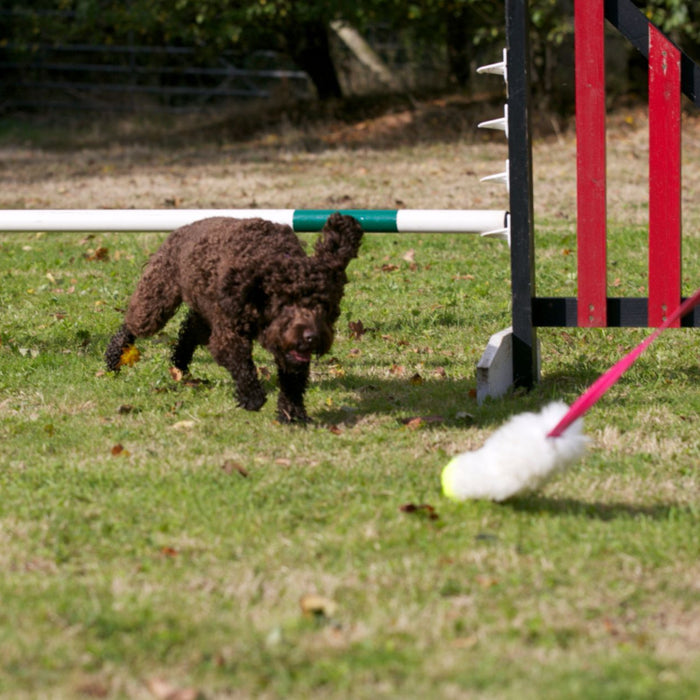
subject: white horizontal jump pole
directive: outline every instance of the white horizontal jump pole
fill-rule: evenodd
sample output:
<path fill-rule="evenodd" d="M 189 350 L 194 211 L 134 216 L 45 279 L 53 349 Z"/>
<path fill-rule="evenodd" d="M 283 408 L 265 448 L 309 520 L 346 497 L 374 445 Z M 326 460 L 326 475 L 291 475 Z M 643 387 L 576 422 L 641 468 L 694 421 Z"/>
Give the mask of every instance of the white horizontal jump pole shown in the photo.
<path fill-rule="evenodd" d="M 0 232 L 166 232 L 205 218 L 219 216 L 241 219 L 257 217 L 291 226 L 296 232 L 319 232 L 328 217 L 337 210 L 257 209 L 107 209 L 85 210 L 52 209 L 48 210 L 0 210 Z M 366 232 L 458 233 L 472 233 L 508 239 L 509 224 L 507 211 L 491 210 L 352 210 L 339 210 L 357 218 Z"/>

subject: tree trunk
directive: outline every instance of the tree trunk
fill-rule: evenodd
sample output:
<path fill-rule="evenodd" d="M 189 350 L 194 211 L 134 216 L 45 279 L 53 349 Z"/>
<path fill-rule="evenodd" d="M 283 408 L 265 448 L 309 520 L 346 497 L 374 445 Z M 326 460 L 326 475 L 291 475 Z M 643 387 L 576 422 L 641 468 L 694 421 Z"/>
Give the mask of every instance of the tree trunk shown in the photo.
<path fill-rule="evenodd" d="M 323 100 L 342 97 L 342 91 L 331 55 L 327 27 L 322 21 L 318 20 L 302 24 L 291 28 L 286 34 L 289 54 L 298 66 L 308 74 L 316 88 L 319 99 Z"/>
<path fill-rule="evenodd" d="M 466 10 L 458 14 L 451 14 L 446 17 L 446 38 L 449 74 L 450 78 L 461 88 L 467 87 L 471 77 L 470 64 L 472 49 L 472 26 L 470 13 Z"/>

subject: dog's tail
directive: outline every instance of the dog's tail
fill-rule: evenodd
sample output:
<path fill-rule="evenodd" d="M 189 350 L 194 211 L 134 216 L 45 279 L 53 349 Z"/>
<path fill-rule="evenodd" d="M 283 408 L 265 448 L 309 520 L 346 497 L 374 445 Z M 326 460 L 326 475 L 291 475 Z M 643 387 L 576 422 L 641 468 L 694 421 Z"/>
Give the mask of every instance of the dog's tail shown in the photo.
<path fill-rule="evenodd" d="M 331 267 L 345 269 L 351 260 L 357 256 L 363 235 L 363 230 L 360 224 L 354 217 L 336 212 L 329 217 L 315 245 L 315 256 Z"/>

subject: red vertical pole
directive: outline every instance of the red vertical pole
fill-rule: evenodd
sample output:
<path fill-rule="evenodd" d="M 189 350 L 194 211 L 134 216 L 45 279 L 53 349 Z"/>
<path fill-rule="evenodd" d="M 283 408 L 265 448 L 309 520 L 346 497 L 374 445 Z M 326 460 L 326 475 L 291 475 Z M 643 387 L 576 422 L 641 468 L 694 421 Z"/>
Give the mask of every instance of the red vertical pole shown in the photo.
<path fill-rule="evenodd" d="M 648 326 L 659 326 L 681 301 L 681 98 L 681 84 L 680 51 L 655 26 L 649 25 L 649 277 Z M 681 325 L 679 320 L 673 326 Z"/>
<path fill-rule="evenodd" d="M 577 229 L 578 251 L 578 325 L 582 327 L 607 326 L 606 241 L 606 165 L 605 130 L 604 0 L 577 0 L 575 4 L 575 74 L 577 157 Z"/>

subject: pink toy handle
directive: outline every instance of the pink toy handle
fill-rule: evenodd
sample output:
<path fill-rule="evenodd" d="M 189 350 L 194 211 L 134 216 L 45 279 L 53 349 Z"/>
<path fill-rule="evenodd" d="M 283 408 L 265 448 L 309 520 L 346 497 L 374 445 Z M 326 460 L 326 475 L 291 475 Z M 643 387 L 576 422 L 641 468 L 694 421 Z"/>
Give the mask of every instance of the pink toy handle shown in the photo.
<path fill-rule="evenodd" d="M 572 405 L 557 425 L 548 433 L 547 437 L 559 437 L 576 420 L 588 411 L 618 380 L 622 375 L 636 360 L 649 345 L 665 330 L 700 303 L 700 288 L 688 298 L 650 335 L 596 380 Z"/>

